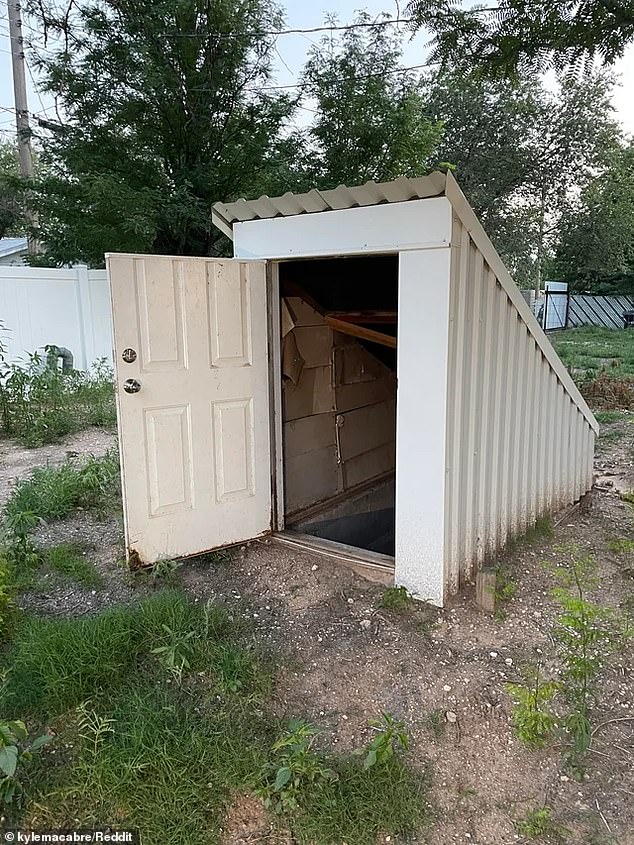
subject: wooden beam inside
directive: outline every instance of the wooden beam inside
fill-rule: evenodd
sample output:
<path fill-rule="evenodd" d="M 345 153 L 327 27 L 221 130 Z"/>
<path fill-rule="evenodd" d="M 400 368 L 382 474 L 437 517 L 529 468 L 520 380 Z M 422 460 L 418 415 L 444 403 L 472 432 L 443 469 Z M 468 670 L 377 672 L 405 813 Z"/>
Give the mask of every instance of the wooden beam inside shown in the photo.
<path fill-rule="evenodd" d="M 397 310 L 371 310 L 365 311 L 349 310 L 347 311 L 333 311 L 327 312 L 329 316 L 351 323 L 360 324 L 397 324 Z"/>
<path fill-rule="evenodd" d="M 327 325 L 341 333 L 372 342 L 394 349 L 396 349 L 397 343 L 396 337 L 371 329 L 342 320 L 326 314 L 325 320 Z"/>

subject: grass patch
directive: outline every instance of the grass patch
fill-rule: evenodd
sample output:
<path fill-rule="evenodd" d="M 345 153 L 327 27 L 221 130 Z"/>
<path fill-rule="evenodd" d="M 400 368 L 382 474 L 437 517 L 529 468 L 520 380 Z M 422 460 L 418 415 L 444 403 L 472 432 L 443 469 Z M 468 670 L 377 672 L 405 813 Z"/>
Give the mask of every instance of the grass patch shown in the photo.
<path fill-rule="evenodd" d="M 217 845 L 226 809 L 235 793 L 292 788 L 293 802 L 278 809 L 283 824 L 298 842 L 325 845 L 343 841 L 374 845 L 380 832 L 396 837 L 423 827 L 427 776 L 411 771 L 391 748 L 387 731 L 371 767 L 365 767 L 360 756 L 338 756 L 289 746 L 289 732 L 265 711 L 271 683 L 269 670 L 244 642 L 244 633 L 217 606 L 192 603 L 180 592 L 164 590 L 130 608 L 113 608 L 93 617 L 74 619 L 22 619 L 8 655 L 8 673 L 0 697 L 0 711 L 9 718 L 19 714 L 32 729 L 49 724 L 56 737 L 25 770 L 23 806 L 8 808 L 10 824 L 53 828 L 66 826 L 95 827 L 105 819 L 119 827 L 139 828 L 144 841 L 176 845 Z M 293 781 L 278 771 L 288 759 L 293 767 Z M 333 773 L 327 777 L 309 776 L 312 771 Z"/>
<path fill-rule="evenodd" d="M 595 418 L 600 425 L 607 425 L 623 421 L 632 421 L 632 415 L 628 411 L 610 410 L 599 410 L 594 413 Z"/>
<path fill-rule="evenodd" d="M 418 604 L 404 586 L 392 586 L 385 589 L 382 597 L 380 606 L 384 608 L 400 614 L 412 613 L 417 610 Z"/>
<path fill-rule="evenodd" d="M 520 820 L 516 826 L 517 830 L 520 835 L 532 840 L 546 838 L 551 840 L 560 841 L 566 830 L 554 821 L 550 807 L 546 806 L 544 807 L 535 809 L 528 812 L 524 819 Z"/>
<path fill-rule="evenodd" d="M 634 554 L 634 540 L 623 538 L 616 538 L 608 541 L 608 547 L 613 553 L 620 554 L 630 555 Z"/>
<path fill-rule="evenodd" d="M 626 492 L 621 493 L 621 499 L 626 502 L 632 505 L 634 505 L 634 491 L 630 491 Z"/>
<path fill-rule="evenodd" d="M 111 450 L 105 456 L 98 458 L 92 456 L 83 464 L 71 460 L 59 466 L 48 466 L 35 469 L 29 478 L 19 481 L 15 486 L 5 507 L 5 520 L 7 527 L 15 533 L 22 534 L 26 522 L 33 528 L 41 521 L 48 522 L 65 518 L 78 508 L 108 511 L 118 504 L 120 496 L 120 475 L 117 451 Z"/>
<path fill-rule="evenodd" d="M 619 378 L 634 376 L 634 331 L 586 326 L 554 333 L 549 336 L 559 356 L 567 367 L 584 382 L 597 377 L 600 371 L 604 371 L 610 378 Z"/>
<path fill-rule="evenodd" d="M 49 566 L 53 571 L 66 577 L 71 580 L 89 587 L 99 587 L 103 585 L 103 580 L 93 564 L 84 557 L 79 547 L 72 544 L 61 544 L 46 550 L 46 560 Z"/>

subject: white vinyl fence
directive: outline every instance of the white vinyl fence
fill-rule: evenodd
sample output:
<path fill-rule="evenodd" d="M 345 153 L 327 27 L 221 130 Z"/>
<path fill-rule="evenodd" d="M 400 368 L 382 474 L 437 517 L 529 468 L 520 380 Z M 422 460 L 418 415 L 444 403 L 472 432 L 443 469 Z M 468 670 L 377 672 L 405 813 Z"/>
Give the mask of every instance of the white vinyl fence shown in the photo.
<path fill-rule="evenodd" d="M 0 267 L 0 324 L 3 330 L 1 337 L 9 363 L 24 360 L 27 354 L 37 350 L 41 352 L 44 345 L 55 345 L 68 348 L 73 353 L 75 369 L 87 369 L 97 358 L 106 358 L 112 362 L 112 324 L 109 286 L 105 270 L 89 270 L 84 264 L 68 268 L 57 269 L 22 267 Z"/>

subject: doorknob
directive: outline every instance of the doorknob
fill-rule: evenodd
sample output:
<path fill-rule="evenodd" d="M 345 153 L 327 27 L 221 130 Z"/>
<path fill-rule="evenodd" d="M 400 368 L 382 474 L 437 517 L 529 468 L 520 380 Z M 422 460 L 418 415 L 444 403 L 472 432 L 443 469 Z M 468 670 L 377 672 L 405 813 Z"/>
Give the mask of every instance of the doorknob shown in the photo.
<path fill-rule="evenodd" d="M 124 391 L 131 394 L 138 393 L 141 389 L 141 384 L 137 379 L 130 378 L 125 381 L 123 385 Z"/>

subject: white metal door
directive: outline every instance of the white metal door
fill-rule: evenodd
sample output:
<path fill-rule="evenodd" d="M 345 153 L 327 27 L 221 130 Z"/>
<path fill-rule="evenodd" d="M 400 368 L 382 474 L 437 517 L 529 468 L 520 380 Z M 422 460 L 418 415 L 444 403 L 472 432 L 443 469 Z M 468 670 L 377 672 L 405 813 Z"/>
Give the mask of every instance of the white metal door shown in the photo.
<path fill-rule="evenodd" d="M 122 466 L 127 553 L 137 553 L 144 563 L 164 558 L 189 555 L 253 538 L 271 530 L 271 487 L 265 262 L 116 254 L 106 256 L 112 296 L 120 445 Z"/>

